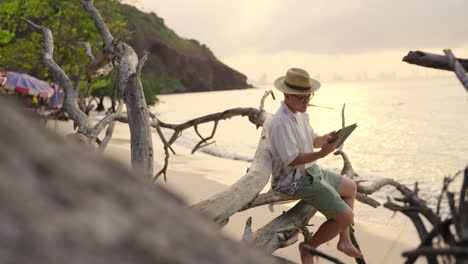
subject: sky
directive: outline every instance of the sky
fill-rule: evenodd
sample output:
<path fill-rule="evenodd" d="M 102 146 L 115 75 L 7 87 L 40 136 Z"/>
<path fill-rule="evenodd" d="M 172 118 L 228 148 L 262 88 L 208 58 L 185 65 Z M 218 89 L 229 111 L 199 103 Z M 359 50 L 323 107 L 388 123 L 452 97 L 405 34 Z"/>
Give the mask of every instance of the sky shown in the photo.
<path fill-rule="evenodd" d="M 308 70 L 312 77 L 322 80 L 357 80 L 377 78 L 430 77 L 451 74 L 442 71 L 427 69 L 402 62 L 402 58 L 411 50 L 419 50 L 442 54 L 444 48 L 450 48 L 458 57 L 468 57 L 468 29 L 465 25 L 468 7 L 468 0 L 336 0 L 239 0 L 233 1 L 209 0 L 128 0 L 138 2 L 139 8 L 146 12 L 153 12 L 164 19 L 167 26 L 184 38 L 193 38 L 207 45 L 222 62 L 247 75 L 251 83 L 271 82 L 277 77 L 283 75 L 289 67 L 300 67 Z"/>

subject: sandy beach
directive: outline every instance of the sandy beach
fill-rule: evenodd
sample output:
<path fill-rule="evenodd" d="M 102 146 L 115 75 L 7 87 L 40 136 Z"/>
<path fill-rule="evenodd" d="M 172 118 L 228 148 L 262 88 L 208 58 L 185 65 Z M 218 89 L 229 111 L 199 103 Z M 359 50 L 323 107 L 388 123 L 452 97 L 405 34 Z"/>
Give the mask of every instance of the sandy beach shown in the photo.
<path fill-rule="evenodd" d="M 403 263 L 405 259 L 401 257 L 401 252 L 417 247 L 418 242 L 416 232 L 411 223 L 406 217 L 392 212 L 382 207 L 375 209 L 365 205 L 357 203 L 355 211 L 355 224 L 356 234 L 367 263 Z M 178 155 L 171 155 L 167 176 L 167 183 L 162 178 L 158 179 L 157 183 L 173 191 L 186 200 L 187 204 L 191 205 L 203 200 L 223 190 L 227 186 L 212 179 L 228 174 L 237 174 L 239 179 L 245 172 L 248 164 L 245 162 L 230 160 L 209 156 L 203 153 L 190 154 L 190 150 L 182 146 L 174 145 L 174 149 Z M 284 211 L 288 209 L 288 205 L 275 205 L 275 212 L 270 212 L 266 206 L 259 207 L 235 214 L 230 220 L 227 226 L 221 230 L 225 235 L 239 241 L 243 233 L 245 222 L 250 215 L 253 219 L 252 227 L 254 231 L 262 226 Z M 120 161 L 128 166 L 130 162 L 130 136 L 127 124 L 117 124 L 113 137 L 104 154 Z M 355 263 L 354 259 L 348 257 L 335 249 L 336 239 L 320 247 L 320 250 L 336 257 L 346 263 Z M 153 140 L 155 155 L 155 172 L 162 168 L 164 157 L 159 138 L 155 135 Z M 297 244 L 284 249 L 277 250 L 275 254 L 299 263 L 300 263 Z M 50 121 L 47 127 L 63 135 L 72 130 L 71 122 Z M 312 232 L 326 219 L 318 213 L 310 222 L 314 225 L 308 229 Z M 389 219 L 379 224 L 369 220 L 375 215 L 379 215 L 379 219 Z"/>

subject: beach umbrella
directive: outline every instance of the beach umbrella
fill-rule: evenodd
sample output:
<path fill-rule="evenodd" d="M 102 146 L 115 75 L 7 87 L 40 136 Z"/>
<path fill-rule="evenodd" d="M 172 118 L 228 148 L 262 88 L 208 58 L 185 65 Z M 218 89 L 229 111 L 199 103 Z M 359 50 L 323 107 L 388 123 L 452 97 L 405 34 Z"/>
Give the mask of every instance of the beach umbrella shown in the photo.
<path fill-rule="evenodd" d="M 43 81 L 24 73 L 14 72 L 0 72 L 0 87 L 7 90 L 14 90 L 17 92 L 33 96 L 37 96 L 46 99 L 51 97 L 58 88 L 53 88 L 54 84 L 44 81 Z M 1 85 L 3 81 L 4 85 Z"/>
<path fill-rule="evenodd" d="M 64 91 L 61 89 L 55 84 L 51 84 L 51 86 L 54 90 L 54 94 L 53 95 L 50 99 L 50 103 L 49 104 L 51 108 L 53 108 L 57 109 L 62 107 L 65 95 L 64 96 Z"/>

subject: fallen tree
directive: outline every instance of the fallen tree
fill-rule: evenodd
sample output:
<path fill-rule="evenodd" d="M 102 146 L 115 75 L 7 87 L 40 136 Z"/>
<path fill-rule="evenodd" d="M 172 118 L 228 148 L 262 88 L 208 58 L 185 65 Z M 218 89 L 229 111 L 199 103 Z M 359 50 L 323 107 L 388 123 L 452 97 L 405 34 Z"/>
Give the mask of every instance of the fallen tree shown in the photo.
<path fill-rule="evenodd" d="M 441 193 L 438 202 L 436 212 L 427 207 L 427 202 L 418 197 L 418 193 L 417 182 L 414 191 L 402 186 L 397 186 L 403 197 L 396 200 L 389 200 L 384 206 L 389 209 L 395 211 L 400 212 L 408 216 L 413 223 L 421 240 L 421 244 L 416 249 L 403 253 L 403 256 L 407 257 L 407 263 L 413 263 L 420 257 L 425 257 L 430 264 L 434 264 L 440 261 L 444 263 L 468 264 L 468 166 L 464 170 L 464 177 L 457 204 L 455 199 L 456 193 L 449 191 L 449 186 L 461 172 L 461 170 L 452 177 L 445 177 Z M 457 59 L 450 49 L 444 51 L 445 56 L 428 53 L 420 51 L 411 51 L 403 59 L 403 61 L 421 66 L 445 70 L 453 71 L 462 84 L 466 91 L 468 91 L 468 77 L 466 71 L 468 68 L 468 60 L 464 59 Z M 449 216 L 445 216 L 440 213 L 440 205 L 444 197 L 448 202 L 450 210 Z M 424 218 L 429 222 L 430 228 L 426 227 L 422 220 Z"/>
<path fill-rule="evenodd" d="M 455 193 L 448 191 L 448 187 L 461 172 L 459 172 L 452 177 L 445 177 L 438 204 L 437 211 L 435 212 L 427 206 L 427 202 L 419 198 L 417 183 L 413 191 L 403 186 L 396 186 L 404 197 L 389 201 L 383 205 L 387 208 L 396 212 L 400 212 L 408 216 L 413 223 L 419 236 L 421 243 L 416 249 L 403 253 L 403 256 L 407 257 L 407 263 L 414 263 L 420 257 L 426 257 L 428 264 L 438 264 L 440 259 L 444 263 L 468 263 L 468 250 L 467 246 L 468 236 L 468 196 L 467 192 L 468 186 L 468 166 L 465 170 L 463 184 L 460 193 L 458 206 L 455 201 Z M 445 195 L 450 207 L 450 216 L 444 217 L 440 212 L 440 204 Z M 427 228 L 422 219 L 425 218 L 431 227 Z"/>
<path fill-rule="evenodd" d="M 157 178 L 162 174 L 165 178 L 171 150 L 174 154 L 171 146 L 177 139 L 183 130 L 193 128 L 200 137 L 200 142 L 194 147 L 193 152 L 209 144 L 211 139 L 215 136 L 217 125 L 220 121 L 236 116 L 247 116 L 256 127 L 263 127 L 257 150 L 248 172 L 235 183 L 222 192 L 192 206 L 192 210 L 202 213 L 218 225 L 226 225 L 230 217 L 238 212 L 257 206 L 280 202 L 291 201 L 291 197 L 275 192 L 260 193 L 268 182 L 271 172 L 271 159 L 269 151 L 270 145 L 268 131 L 271 115 L 263 109 L 264 101 L 270 93 L 265 94 L 261 101 L 259 108 L 237 108 L 194 119 L 180 124 L 171 124 L 158 119 L 155 115 L 149 112 L 146 106 L 139 76 L 146 57 L 145 55 L 139 60 L 131 47 L 113 38 L 92 1 L 82 1 L 84 9 L 92 16 L 104 40 L 104 44 L 100 55 L 96 57 L 88 50 L 91 61 L 86 71 L 90 80 L 98 74 L 107 74 L 114 69 L 119 70 L 119 80 L 116 86 L 123 96 L 122 100 L 126 104 L 127 112 L 121 113 L 121 107 L 114 113 L 110 113 L 96 124 L 92 125 L 88 117 L 77 105 L 77 99 L 74 94 L 74 86 L 64 71 L 53 61 L 53 34 L 45 27 L 37 25 L 28 20 L 24 19 L 33 29 L 43 34 L 45 44 L 44 61 L 60 81 L 61 86 L 65 88 L 66 93 L 65 110 L 78 126 L 78 130 L 73 136 L 102 151 L 112 137 L 113 125 L 116 121 L 127 122 L 130 128 L 131 138 L 132 167 L 141 179 Z M 280 248 L 289 246 L 296 242 L 301 232 L 307 240 L 310 234 L 306 227 L 311 217 L 317 212 L 312 206 L 300 202 L 295 206 L 254 232 L 251 227 L 252 219 L 247 221 L 243 242 L 251 244 L 269 254 Z M 136 246 L 144 249 L 143 253 L 151 255 L 165 254 L 169 252 L 191 250 L 192 241 L 186 238 L 178 247 L 172 248 L 165 244 L 167 237 L 160 238 L 158 229 L 151 229 Z M 367 185 L 359 184 L 357 200 L 375 207 L 381 205 L 368 195 L 389 184 L 398 184 L 389 179 L 381 179 Z M 151 127 L 155 128 L 164 145 L 165 157 L 165 165 L 157 174 L 153 175 L 153 149 L 151 133 Z M 341 148 L 336 154 L 342 156 L 344 163 L 342 174 L 353 179 L 355 173 L 348 156 Z M 212 133 L 208 136 L 202 136 L 198 130 L 198 125 L 214 123 Z M 172 129 L 175 133 L 168 139 L 164 138 L 161 128 Z M 202 255 L 183 259 L 204 262 Z M 147 249 L 146 242 L 161 249 L 153 252 L 153 248 Z M 101 140 L 98 136 L 107 127 L 106 137 Z M 38 175 L 47 175 L 48 167 L 44 171 L 37 171 Z M 113 175 L 105 170 L 100 177 Z M 359 263 L 365 263 L 365 259 L 358 259 Z M 99 216 L 94 210 L 90 215 Z M 79 172 L 78 167 L 70 167 Z M 98 202 L 103 197 L 95 197 Z M 161 221 L 169 221 L 164 216 Z M 198 236 L 193 236 L 199 244 Z M 84 162 L 80 167 L 87 168 Z M 90 178 L 85 177 L 83 184 Z M 343 109 L 343 127 L 344 125 L 344 107 Z M 103 225 L 103 232 L 108 229 Z M 189 232 L 182 228 L 182 233 Z M 100 174 L 97 170 L 91 173 Z M 73 192 L 68 198 L 74 197 Z M 175 229 L 166 227 L 169 231 Z M 176 238 L 181 238 L 177 232 Z M 260 258 L 256 263 L 262 263 Z M 77 151 L 73 155 L 80 155 Z M 185 219 L 174 215 L 178 219 Z M 64 229 L 71 228 L 66 225 Z M 161 212 L 161 217 L 166 213 Z"/>
<path fill-rule="evenodd" d="M 0 111 L 8 114 L 0 117 L 0 230 L 0 263 L 45 263 L 49 264 L 76 263 L 210 263 L 292 263 L 248 248 L 221 236 L 216 227 L 193 210 L 189 210 L 180 199 L 157 185 L 149 185 L 141 177 L 115 161 L 103 157 L 96 152 L 60 138 L 45 129 L 16 106 L 0 97 Z"/>

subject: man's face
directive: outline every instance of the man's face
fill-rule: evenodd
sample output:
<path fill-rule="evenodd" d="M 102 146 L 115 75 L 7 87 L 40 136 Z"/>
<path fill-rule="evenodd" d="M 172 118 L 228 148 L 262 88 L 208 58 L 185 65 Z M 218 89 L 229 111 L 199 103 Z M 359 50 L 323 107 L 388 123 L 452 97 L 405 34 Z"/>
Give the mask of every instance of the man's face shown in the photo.
<path fill-rule="evenodd" d="M 312 93 L 310 94 L 304 94 L 300 95 L 290 94 L 285 94 L 285 100 L 290 109 L 294 112 L 305 112 L 307 109 L 310 100 L 313 98 L 314 94 Z"/>

